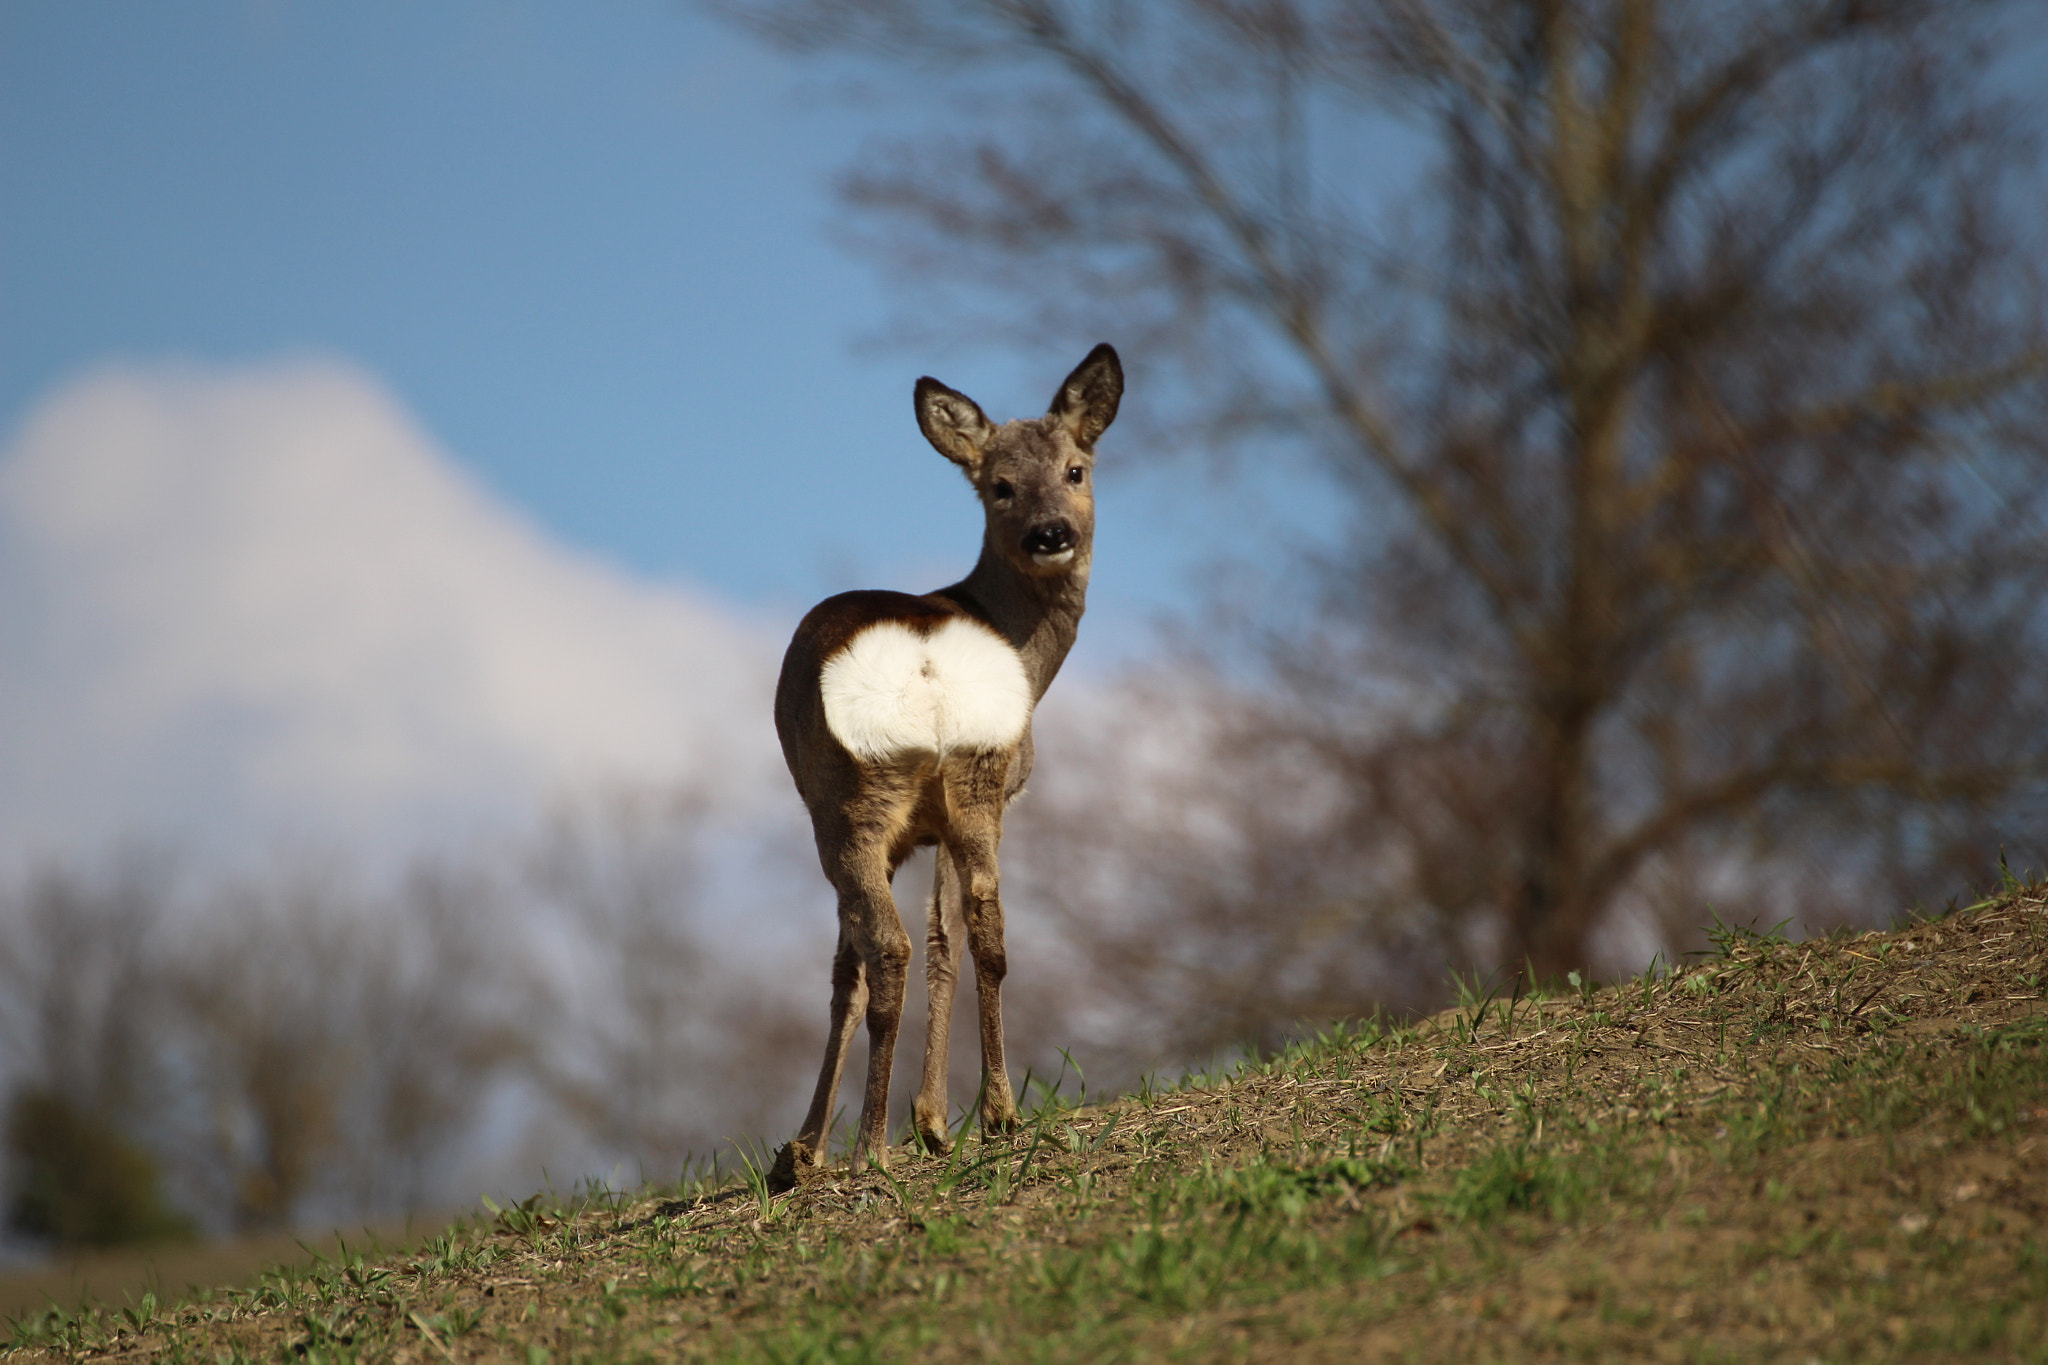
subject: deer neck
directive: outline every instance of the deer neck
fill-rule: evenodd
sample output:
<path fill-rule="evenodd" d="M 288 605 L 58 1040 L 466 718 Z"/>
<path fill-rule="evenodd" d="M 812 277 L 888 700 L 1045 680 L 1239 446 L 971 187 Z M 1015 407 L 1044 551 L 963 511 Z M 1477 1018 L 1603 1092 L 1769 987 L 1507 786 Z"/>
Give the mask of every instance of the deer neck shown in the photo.
<path fill-rule="evenodd" d="M 959 583 L 936 594 L 955 601 L 1002 634 L 1021 655 L 1035 698 L 1043 696 L 1073 645 L 1084 608 L 1089 575 L 1091 547 L 1083 545 L 1066 573 L 1046 578 L 1023 573 L 986 541 L 974 570 Z"/>

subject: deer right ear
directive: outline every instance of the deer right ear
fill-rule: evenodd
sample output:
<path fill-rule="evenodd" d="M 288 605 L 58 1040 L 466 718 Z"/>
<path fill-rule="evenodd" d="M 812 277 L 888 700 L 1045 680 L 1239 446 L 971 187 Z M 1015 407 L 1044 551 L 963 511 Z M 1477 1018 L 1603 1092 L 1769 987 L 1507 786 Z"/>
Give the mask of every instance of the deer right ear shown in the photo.
<path fill-rule="evenodd" d="M 1116 417 L 1125 383 L 1117 353 L 1108 343 L 1098 344 L 1062 384 L 1049 409 L 1049 415 L 1063 424 L 1081 447 L 1090 449 Z"/>
<path fill-rule="evenodd" d="M 938 451 L 964 468 L 972 475 L 980 462 L 983 448 L 994 429 L 980 408 L 972 400 L 928 376 L 916 381 L 915 406 L 920 430 Z"/>

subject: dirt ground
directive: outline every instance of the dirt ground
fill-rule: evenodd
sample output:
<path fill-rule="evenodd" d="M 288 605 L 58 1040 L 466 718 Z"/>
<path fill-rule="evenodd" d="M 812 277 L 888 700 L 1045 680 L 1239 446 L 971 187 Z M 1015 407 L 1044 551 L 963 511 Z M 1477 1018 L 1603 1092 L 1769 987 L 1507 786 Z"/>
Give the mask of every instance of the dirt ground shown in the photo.
<path fill-rule="evenodd" d="M 405 1247 L 456 1222 L 453 1214 L 385 1221 L 349 1230 L 286 1233 L 129 1250 L 67 1254 L 47 1263 L 0 1274 L 0 1321 L 13 1320 L 55 1305 L 71 1311 L 91 1303 L 122 1305 L 134 1302 L 146 1292 L 154 1292 L 160 1301 L 171 1302 L 215 1286 L 247 1283 L 273 1267 L 307 1265 L 351 1251 Z"/>

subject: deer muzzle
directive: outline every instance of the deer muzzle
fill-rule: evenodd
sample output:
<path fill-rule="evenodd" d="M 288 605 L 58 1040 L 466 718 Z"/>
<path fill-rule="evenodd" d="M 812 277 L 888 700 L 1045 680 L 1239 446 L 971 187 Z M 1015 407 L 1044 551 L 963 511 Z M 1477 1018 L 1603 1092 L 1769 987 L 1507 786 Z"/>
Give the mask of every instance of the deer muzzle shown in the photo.
<path fill-rule="evenodd" d="M 1063 565 L 1072 559 L 1079 537 L 1072 524 L 1062 519 L 1041 523 L 1031 528 L 1023 537 L 1023 547 L 1035 564 L 1049 567 Z"/>

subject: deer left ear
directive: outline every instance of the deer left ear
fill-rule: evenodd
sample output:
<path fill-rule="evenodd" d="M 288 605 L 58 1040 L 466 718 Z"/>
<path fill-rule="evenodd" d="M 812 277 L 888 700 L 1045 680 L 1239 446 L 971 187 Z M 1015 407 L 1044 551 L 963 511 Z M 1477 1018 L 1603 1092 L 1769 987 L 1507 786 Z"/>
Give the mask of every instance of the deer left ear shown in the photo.
<path fill-rule="evenodd" d="M 938 451 L 964 468 L 972 475 L 980 463 L 983 449 L 994 428 L 978 405 L 964 395 L 927 376 L 916 381 L 914 400 L 920 429 Z"/>
<path fill-rule="evenodd" d="M 1124 383 L 1119 357 L 1108 343 L 1096 346 L 1062 384 L 1050 406 L 1048 414 L 1065 426 L 1077 444 L 1089 449 L 1117 416 Z"/>

